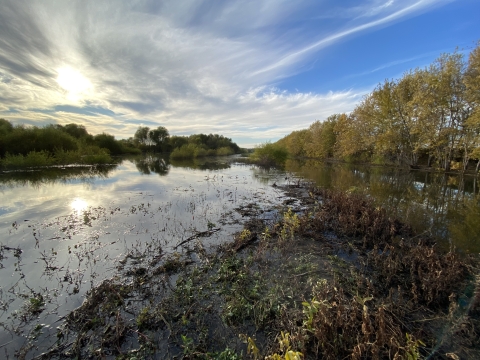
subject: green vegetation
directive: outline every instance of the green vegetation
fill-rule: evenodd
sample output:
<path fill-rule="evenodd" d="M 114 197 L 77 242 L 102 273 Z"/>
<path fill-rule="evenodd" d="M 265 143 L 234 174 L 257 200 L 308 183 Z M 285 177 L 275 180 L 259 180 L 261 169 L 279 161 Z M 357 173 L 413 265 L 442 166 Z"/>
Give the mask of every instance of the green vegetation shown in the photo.
<path fill-rule="evenodd" d="M 121 273 L 91 289 L 80 307 L 65 317 L 58 329 L 58 342 L 45 353 L 43 358 L 82 358 L 114 356 L 119 359 L 167 357 L 189 359 L 362 359 L 479 358 L 480 283 L 478 276 L 478 257 L 462 257 L 452 251 L 440 251 L 430 236 L 415 233 L 408 225 L 390 217 L 386 210 L 375 205 L 372 199 L 357 193 L 347 193 L 299 185 L 284 188 L 300 202 L 297 209 L 279 207 L 280 217 L 274 222 L 252 217 L 230 242 L 207 251 L 200 242 L 183 242 L 184 251 L 158 256 L 161 249 L 153 245 L 144 250 L 132 248 L 119 263 Z M 29 302 L 42 309 L 42 299 Z"/>
<path fill-rule="evenodd" d="M 139 148 L 144 152 L 148 151 L 155 152 L 164 152 L 168 151 L 169 132 L 164 126 L 160 126 L 155 129 L 151 129 L 148 127 L 139 127 L 135 133 L 133 139 L 131 138 L 129 139 L 135 147 Z"/>
<path fill-rule="evenodd" d="M 4 119 L 0 119 L 0 168 L 11 169 L 77 164 L 83 165 L 102 164 L 110 164 L 114 162 L 110 156 L 130 152 L 140 152 L 136 149 L 132 149 L 118 141 L 111 135 L 103 133 L 94 136 L 88 133 L 85 127 L 77 124 L 57 125 L 48 125 L 42 128 L 34 126 L 29 127 L 22 125 L 13 126 L 10 122 Z"/>
<path fill-rule="evenodd" d="M 274 165 L 282 165 L 286 160 L 288 156 L 288 152 L 286 148 L 280 144 L 276 143 L 272 144 L 267 142 L 255 148 L 254 152 L 250 155 L 250 159 L 257 164 L 268 167 Z"/>
<path fill-rule="evenodd" d="M 160 126 L 154 130 L 147 127 L 139 127 L 135 133 L 134 137 L 124 141 L 130 146 L 139 149 L 143 152 L 155 152 L 170 153 L 170 158 L 175 160 L 199 158 L 209 156 L 225 156 L 240 153 L 241 149 L 230 139 L 218 134 L 196 134 L 188 136 L 170 136 L 168 131 L 164 126 Z"/>
<path fill-rule="evenodd" d="M 293 132 L 274 144 L 288 151 L 291 156 L 338 160 L 350 162 L 361 162 L 416 167 L 420 165 L 432 166 L 447 171 L 455 169 L 467 170 L 469 164 L 474 163 L 477 172 L 480 167 L 480 43 L 470 54 L 467 62 L 462 53 L 443 54 L 427 68 L 409 71 L 398 80 L 387 80 L 379 85 L 359 103 L 350 114 L 337 114 L 331 116 L 323 122 L 317 121 L 307 129 Z"/>
<path fill-rule="evenodd" d="M 75 124 L 59 125 L 49 125 L 42 127 L 20 125 L 14 126 L 8 121 L 0 118 L 0 169 L 15 169 L 61 165 L 80 164 L 78 165 L 108 164 L 114 162 L 110 155 L 131 154 L 140 154 L 144 152 L 171 152 L 171 159 L 188 159 L 216 155 L 231 155 L 240 152 L 240 148 L 230 139 L 218 134 L 199 134 L 188 136 L 170 136 L 167 129 L 161 126 L 155 129 L 151 129 L 147 127 L 139 127 L 133 138 L 118 140 L 112 135 L 104 133 L 95 135 L 89 134 L 84 126 Z"/>
<path fill-rule="evenodd" d="M 172 150 L 170 157 L 173 159 L 189 159 L 210 156 L 223 156 L 235 154 L 240 152 L 238 145 L 222 135 L 214 134 L 204 135 L 206 134 L 196 134 L 186 137 L 174 136 L 169 140 L 169 145 Z"/>

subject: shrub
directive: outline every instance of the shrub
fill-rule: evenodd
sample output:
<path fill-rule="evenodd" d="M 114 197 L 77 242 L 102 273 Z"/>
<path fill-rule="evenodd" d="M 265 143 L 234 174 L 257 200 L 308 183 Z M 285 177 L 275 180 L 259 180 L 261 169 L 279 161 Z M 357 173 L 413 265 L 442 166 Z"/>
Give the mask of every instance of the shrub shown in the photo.
<path fill-rule="evenodd" d="M 103 148 L 99 148 L 98 146 L 89 146 L 82 149 L 83 154 L 82 159 L 82 163 L 87 164 L 106 164 L 114 162 L 110 156 L 108 149 Z"/>
<path fill-rule="evenodd" d="M 254 152 L 251 157 L 256 162 L 262 165 L 283 165 L 288 157 L 288 153 L 285 148 L 277 144 L 273 144 L 268 142 L 256 147 Z"/>
<path fill-rule="evenodd" d="M 235 153 L 233 149 L 229 147 L 222 147 L 218 149 L 217 148 L 216 155 L 223 156 L 233 155 Z"/>
<path fill-rule="evenodd" d="M 195 145 L 191 144 L 186 144 L 184 145 L 183 145 L 179 148 L 174 149 L 170 155 L 171 159 L 183 159 L 194 158 L 195 154 Z"/>
<path fill-rule="evenodd" d="M 57 149 L 54 154 L 55 162 L 56 164 L 60 165 L 77 164 L 82 162 L 81 155 L 82 154 L 78 151 L 68 151 L 61 149 Z"/>
<path fill-rule="evenodd" d="M 210 155 L 209 150 L 206 149 L 200 145 L 198 145 L 190 143 L 191 144 L 187 144 L 183 145 L 179 148 L 174 149 L 170 155 L 171 159 L 190 159 L 194 158 L 203 157 Z"/>
<path fill-rule="evenodd" d="M 48 152 L 44 151 L 32 151 L 25 155 L 11 155 L 7 153 L 0 163 L 3 168 L 12 169 L 27 167 L 37 167 L 53 165 L 55 161 L 55 158 L 49 156 Z"/>

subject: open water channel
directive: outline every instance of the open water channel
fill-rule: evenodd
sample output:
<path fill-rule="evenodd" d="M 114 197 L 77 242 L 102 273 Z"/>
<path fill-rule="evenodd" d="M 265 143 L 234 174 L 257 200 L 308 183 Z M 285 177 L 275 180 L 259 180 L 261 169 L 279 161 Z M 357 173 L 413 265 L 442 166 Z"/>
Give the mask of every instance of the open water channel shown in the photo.
<path fill-rule="evenodd" d="M 312 161 L 287 163 L 286 170 L 265 170 L 238 162 L 236 157 L 214 158 L 191 162 L 170 163 L 161 157 L 124 158 L 119 165 L 99 169 L 70 168 L 0 174 L 0 353 L 7 358 L 35 358 L 55 342 L 58 325 L 63 317 L 82 303 L 86 292 L 103 280 L 115 276 L 120 268 L 135 260 L 135 255 L 152 249 L 152 259 L 183 250 L 178 244 L 198 233 L 210 231 L 211 236 L 197 239 L 206 248 L 232 239 L 234 233 L 241 230 L 243 216 L 247 213 L 262 217 L 275 217 L 275 208 L 286 200 L 285 196 L 274 184 L 294 183 L 300 176 L 313 181 L 320 186 L 364 193 L 396 215 L 412 224 L 417 231 L 428 232 L 439 239 L 439 246 L 455 246 L 460 252 L 480 252 L 480 207 L 478 201 L 478 186 L 476 177 L 417 172 L 407 172 L 391 169 L 333 164 L 328 165 Z"/>

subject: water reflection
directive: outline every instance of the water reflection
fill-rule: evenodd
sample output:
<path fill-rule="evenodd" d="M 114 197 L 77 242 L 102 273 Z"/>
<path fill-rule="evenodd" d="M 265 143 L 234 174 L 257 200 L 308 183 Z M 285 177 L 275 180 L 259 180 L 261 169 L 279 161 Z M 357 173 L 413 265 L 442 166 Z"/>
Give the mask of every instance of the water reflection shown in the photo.
<path fill-rule="evenodd" d="M 79 212 L 80 212 L 84 210 L 88 207 L 88 203 L 84 200 L 80 198 L 76 198 L 71 202 L 70 206 L 74 211 Z"/>
<path fill-rule="evenodd" d="M 230 165 L 234 158 L 215 158 L 169 163 L 167 159 L 153 156 L 126 158 L 115 167 L 96 169 L 47 169 L 41 172 L 14 173 L 0 175 L 1 193 L 0 216 L 0 320 L 4 331 L 0 331 L 0 344 L 8 344 L 2 350 L 8 358 L 25 344 L 28 338 L 34 334 L 37 324 L 48 324 L 41 329 L 43 333 L 29 351 L 27 358 L 33 358 L 55 343 L 57 338 L 56 320 L 83 303 L 85 293 L 104 279 L 115 276 L 120 267 L 132 265 L 136 252 L 148 254 L 152 259 L 175 250 L 177 244 L 198 232 L 206 231 L 212 224 L 221 229 L 209 237 L 198 239 L 198 245 L 208 249 L 209 245 L 219 244 L 232 238 L 232 233 L 241 230 L 242 214 L 235 210 L 254 204 L 260 216 L 271 216 L 280 194 L 270 185 L 274 182 L 280 183 L 284 176 L 270 172 L 260 182 L 251 175 L 251 167 Z M 36 298 L 40 293 L 45 301 L 44 310 L 24 322 L 25 302 Z M 188 246 L 198 246 L 195 241 Z"/>
<path fill-rule="evenodd" d="M 231 167 L 229 158 L 224 158 L 219 157 L 217 158 L 209 158 L 191 159 L 175 160 L 171 160 L 172 166 L 195 170 L 219 170 L 228 169 Z"/>
<path fill-rule="evenodd" d="M 112 171 L 117 168 L 117 165 L 106 165 L 93 167 L 89 166 L 55 167 L 52 167 L 39 170 L 25 171 L 12 171 L 0 173 L 0 191 L 6 188 L 10 188 L 30 186 L 30 187 L 39 188 L 44 185 L 59 183 L 66 183 L 78 181 L 85 182 L 92 182 L 97 179 L 107 178 Z"/>
<path fill-rule="evenodd" d="M 316 161 L 309 160 L 304 162 L 294 161 L 288 161 L 286 165 L 287 170 L 313 180 L 322 187 L 361 192 L 373 198 L 379 205 L 387 207 L 392 214 L 408 222 L 418 231 L 425 231 L 442 240 L 442 245 L 446 247 L 453 245 L 461 250 L 469 252 L 478 252 L 480 248 L 480 222 L 479 191 L 476 177 L 471 176 L 413 171 L 404 171 L 392 168 L 358 166 L 346 164 L 326 164 Z"/>
<path fill-rule="evenodd" d="M 448 229 L 451 235 L 454 245 L 458 248 L 465 249 L 470 249 L 471 252 L 480 252 L 480 200 L 478 196 L 473 199 L 466 199 L 453 210 L 450 210 L 447 215 L 449 218 L 449 224 Z"/>
<path fill-rule="evenodd" d="M 143 174 L 148 175 L 154 173 L 163 176 L 167 175 L 170 169 L 170 166 L 168 161 L 168 157 L 157 156 L 152 154 L 148 154 L 144 156 L 137 156 L 125 158 L 134 163 L 139 172 Z"/>
<path fill-rule="evenodd" d="M 171 251 L 176 245 L 196 232 L 206 230 L 212 222 L 222 229 L 208 238 L 202 239 L 202 246 L 220 243 L 231 238 L 232 232 L 240 230 L 242 217 L 235 209 L 254 205 L 265 218 L 278 202 L 282 202 L 281 193 L 271 185 L 291 182 L 285 174 L 274 170 L 269 171 L 246 165 L 234 164 L 235 158 L 202 159 L 193 161 L 170 161 L 160 157 L 127 157 L 120 165 L 111 167 L 74 169 L 49 169 L 39 172 L 0 174 L 0 189 L 3 193 L 0 208 L 0 275 L 0 321 L 6 330 L 0 333 L 0 344 L 10 344 L 2 350 L 11 354 L 22 345 L 37 323 L 53 324 L 62 316 L 82 303 L 85 292 L 104 279 L 115 275 L 117 266 L 124 264 L 127 255 L 147 249 L 159 249 L 164 253 Z M 444 239 L 445 246 L 452 244 L 463 251 L 480 252 L 480 206 L 476 178 L 417 172 L 403 172 L 393 169 L 344 165 L 326 165 L 315 161 L 299 162 L 289 161 L 286 166 L 289 171 L 315 181 L 321 186 L 365 193 L 378 203 L 391 209 L 392 213 L 412 223 L 417 230 L 427 231 Z M 46 308 L 34 321 L 26 323 L 19 317 L 13 317 L 22 307 L 28 297 L 36 293 L 44 294 Z M 55 326 L 43 328 L 44 336 L 31 351 L 30 357 L 36 356 L 57 340 Z M 152 251 L 150 256 L 155 257 L 159 254 Z"/>

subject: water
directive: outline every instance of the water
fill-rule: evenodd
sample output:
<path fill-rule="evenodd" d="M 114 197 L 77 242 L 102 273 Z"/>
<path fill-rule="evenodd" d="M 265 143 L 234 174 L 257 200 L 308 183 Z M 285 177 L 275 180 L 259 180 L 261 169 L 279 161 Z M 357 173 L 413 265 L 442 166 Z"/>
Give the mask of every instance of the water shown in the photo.
<path fill-rule="evenodd" d="M 232 234 L 242 229 L 242 215 L 236 209 L 247 206 L 266 218 L 274 216 L 276 206 L 286 199 L 280 190 L 270 185 L 292 182 L 295 176 L 302 176 L 324 187 L 364 193 L 380 205 L 389 208 L 392 214 L 410 222 L 417 231 L 427 232 L 438 238 L 440 247 L 448 248 L 454 246 L 461 252 L 480 252 L 480 211 L 477 179 L 473 177 L 416 172 L 404 172 L 393 169 L 307 162 L 289 161 L 286 166 L 286 172 L 274 170 L 269 171 L 237 163 L 233 157 L 170 163 L 161 157 L 126 157 L 119 165 L 97 169 L 71 168 L 4 174 L 0 174 L 0 349 L 10 356 L 26 354 L 31 359 L 46 350 L 56 339 L 56 329 L 64 315 L 81 304 L 87 291 L 105 279 L 115 276 L 127 259 L 134 260 L 137 252 L 151 249 L 151 258 L 186 249 L 175 246 L 195 234 L 210 229 L 220 229 L 208 237 L 199 239 L 205 247 L 233 239 Z"/>
<path fill-rule="evenodd" d="M 408 223 L 419 233 L 425 233 L 434 237 L 438 240 L 438 246 L 447 250 L 452 247 L 463 253 L 480 253 L 480 203 L 478 178 L 471 175 L 463 175 L 416 171 L 408 171 L 392 168 L 338 164 L 325 164 L 321 162 L 309 161 L 289 161 L 286 165 L 287 170 L 296 174 L 312 180 L 321 187 L 362 193 L 372 198 L 379 206 L 386 207 L 393 216 L 401 219 Z"/>
<path fill-rule="evenodd" d="M 133 260 L 136 253 L 151 248 L 154 256 L 161 257 L 176 250 L 183 251 L 184 247 L 174 248 L 178 244 L 196 233 L 219 228 L 212 236 L 200 239 L 205 248 L 232 239 L 232 234 L 242 229 L 242 216 L 236 209 L 250 204 L 263 216 L 271 216 L 283 195 L 271 185 L 285 182 L 283 173 L 276 171 L 265 171 L 249 166 L 234 163 L 235 158 L 209 159 L 204 161 L 168 163 L 163 159 L 154 157 L 124 159 L 120 165 L 98 170 L 84 169 L 52 169 L 40 172 L 0 174 L 0 244 L 0 310 L 0 346 L 17 350 L 24 347 L 31 358 L 37 355 L 54 342 L 60 318 L 83 303 L 84 293 L 103 280 L 115 276 L 118 268 L 124 265 L 128 253 Z M 42 338 L 41 342 L 34 343 L 38 348 L 27 351 L 26 346 L 32 337 Z M 43 304 L 41 311 L 34 306 Z"/>

